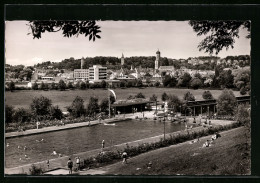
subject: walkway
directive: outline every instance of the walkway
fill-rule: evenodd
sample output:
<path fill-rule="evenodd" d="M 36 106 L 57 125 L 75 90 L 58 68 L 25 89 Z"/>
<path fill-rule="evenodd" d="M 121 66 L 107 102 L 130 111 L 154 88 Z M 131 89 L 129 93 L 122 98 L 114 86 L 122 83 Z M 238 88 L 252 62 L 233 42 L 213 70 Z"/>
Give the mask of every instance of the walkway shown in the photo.
<path fill-rule="evenodd" d="M 46 161 L 45 161 L 34 163 L 37 167 L 42 167 L 45 171 L 60 168 L 65 168 L 69 157 L 73 160 L 75 165 L 75 157 L 80 157 L 81 159 L 85 159 L 89 157 L 95 156 L 102 151 L 100 150 L 102 149 L 97 149 L 89 151 L 80 153 L 72 155 L 73 156 L 66 156 L 49 160 L 50 165 L 49 169 L 47 168 Z M 13 168 L 5 168 L 5 174 L 29 174 L 29 169 L 31 168 L 31 164 L 26 164 L 28 165 L 25 165 Z M 138 146 L 139 144 L 146 143 L 158 142 L 162 137 L 163 139 L 163 134 L 158 136 L 147 138 L 135 141 L 129 142 L 128 143 L 129 146 Z M 126 147 L 126 143 L 122 143 L 124 144 L 120 144 L 104 148 L 104 151 L 111 151 L 122 150 Z M 170 135 L 175 135 L 183 133 L 188 133 L 185 131 L 177 131 L 179 132 L 169 133 L 171 134 L 166 134 L 166 138 Z M 203 127 L 202 126 L 198 127 L 197 127 L 190 130 L 188 131 L 192 132 L 201 130 Z M 229 123 L 229 124 L 234 122 L 235 121 L 222 121 L 222 123 L 224 122 L 224 125 Z M 216 124 L 221 123 L 216 120 L 212 121 L 212 125 Z M 122 121 L 122 119 L 119 120 Z"/>
<path fill-rule="evenodd" d="M 36 134 L 49 132 L 56 131 L 64 130 L 69 129 L 81 127 L 87 126 L 91 126 L 96 125 L 100 123 L 99 120 L 95 120 L 95 121 L 86 122 L 76 123 L 67 124 L 63 126 L 53 126 L 36 129 L 32 129 L 21 132 L 13 132 L 5 133 L 5 138 L 19 137 L 22 136 L 31 135 Z M 109 123 L 122 121 L 129 120 L 128 118 L 123 118 L 123 116 L 121 116 L 119 117 L 107 119 L 100 121 L 103 123 Z"/>

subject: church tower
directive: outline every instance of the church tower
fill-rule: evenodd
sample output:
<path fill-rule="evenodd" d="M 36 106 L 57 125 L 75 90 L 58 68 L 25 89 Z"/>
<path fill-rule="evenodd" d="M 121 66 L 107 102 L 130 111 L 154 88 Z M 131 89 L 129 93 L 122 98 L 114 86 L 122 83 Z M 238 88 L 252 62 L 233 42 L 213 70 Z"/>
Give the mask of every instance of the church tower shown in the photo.
<path fill-rule="evenodd" d="M 83 56 L 81 59 L 81 69 L 83 69 L 85 62 Z"/>
<path fill-rule="evenodd" d="M 155 70 L 159 69 L 159 63 L 160 57 L 160 53 L 159 49 L 156 53 L 155 67 Z"/>
<path fill-rule="evenodd" d="M 121 65 L 124 65 L 124 56 L 122 52 L 121 63 Z"/>

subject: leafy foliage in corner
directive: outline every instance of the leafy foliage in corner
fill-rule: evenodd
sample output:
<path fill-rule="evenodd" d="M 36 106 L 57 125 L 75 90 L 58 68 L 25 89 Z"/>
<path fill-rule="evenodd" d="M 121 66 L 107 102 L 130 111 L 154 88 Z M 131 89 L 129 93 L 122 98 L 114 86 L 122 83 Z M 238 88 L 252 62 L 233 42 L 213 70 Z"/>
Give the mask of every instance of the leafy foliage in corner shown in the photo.
<path fill-rule="evenodd" d="M 228 49 L 230 47 L 233 49 L 235 41 L 235 38 L 239 38 L 239 28 L 243 28 L 247 29 L 248 33 L 247 38 L 250 38 L 250 32 L 251 22 L 249 21 L 189 21 L 189 23 L 197 34 L 197 36 L 208 35 L 199 43 L 198 47 L 200 51 L 203 50 L 207 53 L 213 54 L 214 52 L 217 54 L 224 48 Z"/>
<path fill-rule="evenodd" d="M 79 34 L 84 35 L 85 37 L 89 36 L 89 41 L 93 40 L 94 42 L 96 38 L 101 39 L 100 35 L 97 34 L 101 32 L 99 25 L 96 25 L 96 21 L 90 21 L 92 20 L 84 21 L 58 21 L 54 20 L 46 21 L 40 21 L 34 20 L 36 21 L 30 21 L 27 25 L 30 27 L 31 33 L 27 33 L 33 35 L 33 38 L 37 38 L 37 39 L 41 38 L 42 34 L 42 33 L 49 32 L 55 32 L 62 31 L 63 36 L 68 38 L 74 36 L 78 37 Z"/>

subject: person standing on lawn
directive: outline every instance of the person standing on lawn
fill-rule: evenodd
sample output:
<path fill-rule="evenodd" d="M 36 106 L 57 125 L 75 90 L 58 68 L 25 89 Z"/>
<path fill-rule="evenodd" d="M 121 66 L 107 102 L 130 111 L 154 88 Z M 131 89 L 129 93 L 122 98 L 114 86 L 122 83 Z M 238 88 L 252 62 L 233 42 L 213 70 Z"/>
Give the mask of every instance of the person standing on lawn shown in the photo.
<path fill-rule="evenodd" d="M 72 171 L 73 163 L 69 157 L 68 163 L 67 161 L 67 165 L 69 169 L 69 174 L 72 174 Z"/>
<path fill-rule="evenodd" d="M 104 149 L 105 145 L 105 140 L 103 140 L 102 143 L 102 149 Z"/>
<path fill-rule="evenodd" d="M 125 152 L 123 152 L 122 157 L 123 159 L 122 164 L 125 164 L 123 163 L 127 164 L 127 153 Z"/>

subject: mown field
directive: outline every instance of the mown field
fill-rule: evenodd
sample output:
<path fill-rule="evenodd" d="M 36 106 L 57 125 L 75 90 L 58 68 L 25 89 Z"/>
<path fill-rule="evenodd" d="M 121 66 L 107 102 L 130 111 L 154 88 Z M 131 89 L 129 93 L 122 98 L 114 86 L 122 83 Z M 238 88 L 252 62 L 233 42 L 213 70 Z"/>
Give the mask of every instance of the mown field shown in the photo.
<path fill-rule="evenodd" d="M 130 159 L 128 165 L 122 165 L 121 162 L 110 166 L 105 167 L 100 169 L 106 172 L 104 174 L 129 175 L 156 175 L 160 174 L 167 175 L 245 175 L 249 175 L 251 171 L 250 168 L 250 151 L 246 149 L 246 143 L 249 142 L 245 137 L 245 127 L 241 127 L 220 133 L 221 137 L 215 141 L 211 147 L 202 148 L 202 145 L 210 136 L 202 138 L 199 142 L 192 144 L 187 142 L 185 143 L 155 150 Z"/>
<path fill-rule="evenodd" d="M 108 96 L 108 91 L 103 89 L 91 89 L 87 90 L 74 90 L 58 91 L 54 90 L 46 91 L 25 90 L 12 92 L 8 91 L 5 94 L 5 100 L 6 104 L 11 105 L 17 108 L 23 107 L 24 108 L 29 108 L 33 98 L 43 96 L 47 97 L 52 100 L 52 105 L 57 105 L 63 110 L 61 111 L 66 111 L 66 106 L 70 105 L 76 96 L 80 96 L 84 100 L 85 104 L 87 104 L 91 96 L 96 96 L 100 101 Z M 185 92 L 189 91 L 195 96 L 196 100 L 202 99 L 202 95 L 205 90 L 201 89 L 196 90 L 188 89 L 166 88 L 161 88 L 149 87 L 151 88 L 138 89 L 140 88 L 121 89 L 119 88 L 114 90 L 117 96 L 117 99 L 126 99 L 130 95 L 134 96 L 141 91 L 145 96 L 147 98 L 151 97 L 153 94 L 157 95 L 158 99 L 161 100 L 161 96 L 164 91 L 168 94 L 173 94 L 177 95 L 181 100 Z M 210 90 L 214 97 L 217 98 L 221 94 L 222 90 Z M 235 96 L 240 96 L 239 91 L 234 91 Z"/>

